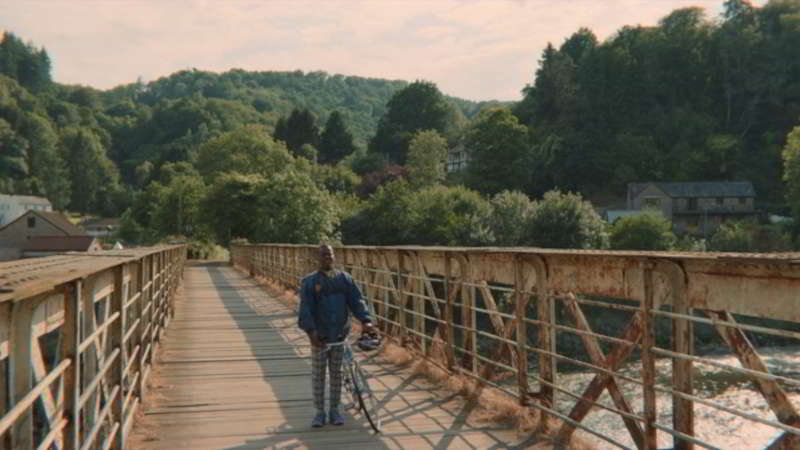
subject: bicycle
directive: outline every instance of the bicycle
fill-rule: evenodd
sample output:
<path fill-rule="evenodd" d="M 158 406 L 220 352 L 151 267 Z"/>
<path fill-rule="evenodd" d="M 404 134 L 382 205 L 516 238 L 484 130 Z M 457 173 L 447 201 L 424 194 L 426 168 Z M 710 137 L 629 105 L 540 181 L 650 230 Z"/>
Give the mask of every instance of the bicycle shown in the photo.
<path fill-rule="evenodd" d="M 378 412 L 378 402 L 375 395 L 369 385 L 367 376 L 354 356 L 352 346 L 349 340 L 346 337 L 344 340 L 334 343 L 326 343 L 326 349 L 340 346 L 344 347 L 342 367 L 343 384 L 345 389 L 349 394 L 352 399 L 352 403 L 343 406 L 348 409 L 356 408 L 356 411 L 362 410 L 371 426 L 376 433 L 380 433 L 382 422 Z M 374 350 L 378 345 L 370 345 L 370 350 Z M 362 336 L 359 341 L 363 340 L 365 335 Z"/>

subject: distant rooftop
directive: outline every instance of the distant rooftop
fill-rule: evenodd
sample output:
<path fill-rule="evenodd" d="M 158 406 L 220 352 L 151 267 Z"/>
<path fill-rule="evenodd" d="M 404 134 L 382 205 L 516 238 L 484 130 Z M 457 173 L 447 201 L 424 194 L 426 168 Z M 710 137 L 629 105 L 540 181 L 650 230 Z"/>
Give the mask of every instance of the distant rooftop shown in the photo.
<path fill-rule="evenodd" d="M 87 251 L 96 238 L 89 236 L 37 236 L 31 238 L 26 241 L 23 247 L 23 251 Z"/>
<path fill-rule="evenodd" d="M 707 197 L 755 197 L 755 191 L 751 182 L 746 181 L 742 182 L 661 182 L 639 183 L 630 183 L 628 186 L 629 191 L 633 196 L 637 195 L 649 185 L 654 185 L 671 197 L 676 198 Z"/>
<path fill-rule="evenodd" d="M 36 196 L 22 195 L 16 195 L 0 194 L 0 200 L 13 200 L 19 203 L 31 204 L 44 205 L 51 206 L 51 202 L 45 198 Z"/>

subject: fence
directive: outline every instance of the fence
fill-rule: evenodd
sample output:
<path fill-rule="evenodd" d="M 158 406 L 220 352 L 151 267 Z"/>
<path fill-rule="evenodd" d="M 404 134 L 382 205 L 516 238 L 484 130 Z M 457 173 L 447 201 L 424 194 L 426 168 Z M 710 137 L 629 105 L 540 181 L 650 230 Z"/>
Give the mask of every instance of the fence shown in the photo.
<path fill-rule="evenodd" d="M 561 420 L 555 436 L 565 444 L 579 428 L 615 446 L 654 449 L 673 441 L 675 449 L 718 448 L 696 431 L 695 409 L 702 407 L 774 430 L 768 448 L 800 448 L 800 417 L 797 412 L 800 372 L 789 364 L 768 365 L 756 349 L 757 344 L 781 346 L 800 343 L 800 254 L 736 254 L 578 251 L 511 248 L 387 247 L 348 246 L 335 248 L 338 262 L 351 273 L 374 308 L 382 331 L 398 337 L 450 371 L 479 380 L 515 396 L 522 403 Z M 297 287 L 302 277 L 315 269 L 318 259 L 318 247 L 299 245 L 238 245 L 231 249 L 232 262 L 254 275 Z M 761 403 L 757 408 L 763 415 L 726 405 L 708 391 L 708 380 L 745 386 L 751 383 Z M 599 411 L 611 414 L 624 439 L 595 430 L 583 423 L 589 414 Z M 634 394 L 643 401 L 638 405 L 628 399 Z M 707 377 L 699 368 L 712 368 Z M 606 390 L 609 400 L 599 400 Z"/>
<path fill-rule="evenodd" d="M 123 448 L 135 414 L 143 399 L 157 343 L 172 314 L 172 300 L 182 272 L 186 250 L 183 245 L 135 250 L 65 255 L 0 263 L 0 412 L 0 448 L 11 449 L 68 449 Z"/>

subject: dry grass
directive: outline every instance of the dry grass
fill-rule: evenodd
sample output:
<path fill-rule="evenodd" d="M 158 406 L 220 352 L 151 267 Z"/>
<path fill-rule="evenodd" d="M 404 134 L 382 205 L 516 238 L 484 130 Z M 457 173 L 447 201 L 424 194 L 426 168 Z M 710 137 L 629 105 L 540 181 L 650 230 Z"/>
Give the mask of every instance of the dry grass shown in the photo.
<path fill-rule="evenodd" d="M 145 395 L 134 416 L 134 424 L 128 437 L 126 444 L 127 448 L 135 449 L 144 447 L 145 443 L 158 440 L 157 431 L 158 426 L 152 418 L 145 413 L 146 412 L 157 408 L 159 404 L 167 399 L 166 393 L 171 387 L 167 385 L 162 381 L 161 372 L 159 364 L 159 354 L 157 354 L 156 360 L 151 367 L 151 371 L 146 383 Z"/>
<path fill-rule="evenodd" d="M 489 387 L 483 386 L 475 380 L 467 376 L 451 373 L 430 360 L 415 358 L 413 352 L 394 343 L 389 343 L 381 355 L 387 361 L 401 365 L 409 365 L 412 361 L 417 361 L 411 368 L 411 374 L 423 376 L 435 386 L 457 394 L 463 396 L 475 410 L 476 416 L 479 420 L 503 425 L 515 430 L 520 433 L 528 433 L 536 430 L 540 422 L 540 415 L 537 411 L 519 405 L 516 399 L 505 393 Z"/>

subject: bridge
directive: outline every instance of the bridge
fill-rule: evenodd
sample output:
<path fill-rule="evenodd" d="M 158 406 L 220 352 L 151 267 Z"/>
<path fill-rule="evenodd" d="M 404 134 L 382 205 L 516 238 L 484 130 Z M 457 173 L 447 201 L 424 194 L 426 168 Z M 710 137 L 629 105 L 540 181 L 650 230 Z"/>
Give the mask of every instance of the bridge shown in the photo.
<path fill-rule="evenodd" d="M 240 245 L 231 247 L 231 265 L 186 263 L 184 246 L 173 246 L 103 253 L 97 256 L 78 254 L 2 263 L 0 273 L 0 448 L 179 448 L 237 448 L 350 446 L 358 448 L 430 448 L 562 446 L 579 443 L 587 448 L 725 448 L 747 438 L 746 448 L 800 449 L 800 371 L 792 358 L 800 341 L 800 254 L 739 254 L 567 251 L 520 248 L 377 247 L 348 246 L 336 248 L 338 261 L 358 281 L 376 313 L 379 327 L 395 346 L 459 384 L 469 394 L 466 401 L 381 354 L 364 357 L 385 412 L 386 432 L 375 437 L 357 414 L 342 429 L 311 430 L 306 423 L 311 416 L 306 342 L 294 327 L 293 305 L 277 298 L 275 285 L 292 290 L 317 263 L 316 245 Z M 522 435 L 468 418 L 475 399 L 489 391 L 539 420 L 533 429 Z M 703 422 L 721 414 L 743 424 L 739 441 L 714 431 L 720 422 Z M 746 391 L 746 403 L 732 404 L 725 395 L 730 390 Z M 723 388 L 723 394 L 708 391 L 709 383 Z"/>

